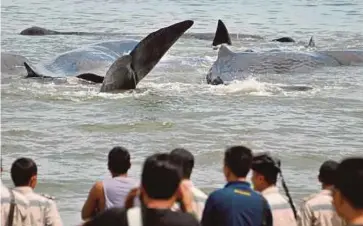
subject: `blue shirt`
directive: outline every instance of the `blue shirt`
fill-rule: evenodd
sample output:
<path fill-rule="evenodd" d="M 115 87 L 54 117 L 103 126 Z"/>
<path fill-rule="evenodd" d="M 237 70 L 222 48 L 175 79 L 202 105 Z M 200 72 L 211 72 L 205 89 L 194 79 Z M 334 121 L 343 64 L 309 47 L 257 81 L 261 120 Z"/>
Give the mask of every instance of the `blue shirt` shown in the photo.
<path fill-rule="evenodd" d="M 206 202 L 201 223 L 204 226 L 262 226 L 260 225 L 272 226 L 272 213 L 269 205 L 262 195 L 252 190 L 248 182 L 235 181 L 227 183 L 224 188 L 217 190 L 210 194 Z"/>

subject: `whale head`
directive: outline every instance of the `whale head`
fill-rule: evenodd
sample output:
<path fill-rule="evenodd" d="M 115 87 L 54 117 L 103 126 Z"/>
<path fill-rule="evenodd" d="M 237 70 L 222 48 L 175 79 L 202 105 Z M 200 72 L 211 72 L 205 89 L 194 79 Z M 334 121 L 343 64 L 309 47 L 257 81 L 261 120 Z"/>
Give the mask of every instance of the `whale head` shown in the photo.
<path fill-rule="evenodd" d="M 33 36 L 48 35 L 56 34 L 57 32 L 55 31 L 40 27 L 35 26 L 31 26 L 33 27 L 27 28 L 25 29 L 20 32 L 20 35 L 29 35 Z"/>

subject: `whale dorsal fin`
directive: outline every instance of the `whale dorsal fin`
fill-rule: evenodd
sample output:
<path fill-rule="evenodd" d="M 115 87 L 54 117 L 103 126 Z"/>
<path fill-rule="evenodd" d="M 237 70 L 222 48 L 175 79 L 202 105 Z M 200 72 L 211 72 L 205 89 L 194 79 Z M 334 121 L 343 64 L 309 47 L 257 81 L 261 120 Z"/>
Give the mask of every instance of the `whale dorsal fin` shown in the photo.
<path fill-rule="evenodd" d="M 225 44 L 232 45 L 232 44 L 229 33 L 224 23 L 219 19 L 214 39 L 212 45 L 212 46 L 216 46 L 221 44 Z"/>
<path fill-rule="evenodd" d="M 35 77 L 43 77 L 43 76 L 36 72 L 34 71 L 36 70 L 32 69 L 30 65 L 26 62 L 24 62 L 24 65 L 26 69 L 27 73 L 27 74 L 26 78 Z"/>
<path fill-rule="evenodd" d="M 75 77 L 82 79 L 96 83 L 102 83 L 104 79 L 104 77 L 93 73 L 84 73 L 79 75 L 78 75 Z"/>
<path fill-rule="evenodd" d="M 315 42 L 313 38 L 313 37 L 312 35 L 309 41 L 308 46 L 309 47 L 315 47 Z"/>

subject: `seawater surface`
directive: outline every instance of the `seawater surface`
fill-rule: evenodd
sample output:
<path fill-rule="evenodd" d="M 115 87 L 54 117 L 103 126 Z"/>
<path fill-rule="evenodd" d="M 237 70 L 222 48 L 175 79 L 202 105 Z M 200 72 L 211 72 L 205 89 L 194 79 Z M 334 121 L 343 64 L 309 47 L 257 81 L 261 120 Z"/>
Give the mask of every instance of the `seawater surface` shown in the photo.
<path fill-rule="evenodd" d="M 184 147 L 195 153 L 196 165 L 192 178 L 195 184 L 208 192 L 223 186 L 222 163 L 223 151 L 229 145 L 244 144 L 256 151 L 270 151 L 281 158 L 284 176 L 296 203 L 300 203 L 301 198 L 319 189 L 317 178 L 318 168 L 323 161 L 329 159 L 339 160 L 347 156 L 363 154 L 363 70 L 360 66 L 328 68 L 322 68 L 306 74 L 256 75 L 243 81 L 226 86 L 211 86 L 206 84 L 204 77 L 218 54 L 211 47 L 212 40 L 180 39 L 168 52 L 150 74 L 141 82 L 136 90 L 118 94 L 99 93 L 100 85 L 92 85 L 72 79 L 57 82 L 26 80 L 18 76 L 2 75 L 1 95 L 1 154 L 5 171 L 2 176 L 5 183 L 11 187 L 9 171 L 12 161 L 21 156 L 31 157 L 38 163 L 39 171 L 37 191 L 49 193 L 57 198 L 57 204 L 65 225 L 74 225 L 81 222 L 80 212 L 89 190 L 94 182 L 110 176 L 107 170 L 107 153 L 114 145 L 126 146 L 132 154 L 132 166 L 130 176 L 139 177 L 142 164 L 146 156 L 156 152 L 164 152 L 176 147 Z M 31 26 L 40 26 L 55 30 L 71 31 L 137 33 L 140 39 L 152 31 L 186 19 L 195 20 L 194 26 L 187 32 L 200 33 L 214 33 L 218 19 L 222 19 L 231 33 L 260 35 L 263 39 L 240 38 L 234 42 L 233 50 L 252 48 L 258 50 L 277 48 L 300 51 L 312 35 L 319 50 L 348 49 L 363 49 L 363 2 L 359 0 L 277 1 L 248 0 L 244 1 L 233 0 L 228 2 L 216 0 L 208 1 L 175 0 L 101 1 L 66 0 L 62 1 L 28 0 L 3 0 L 1 7 L 1 50 L 26 56 L 33 63 L 50 58 L 62 52 L 92 43 L 124 37 L 94 36 L 20 36 L 19 31 Z M 268 40 L 282 36 L 290 36 L 297 40 L 296 44 L 272 43 Z M 287 91 L 279 87 L 301 85 L 312 87 L 310 91 Z"/>

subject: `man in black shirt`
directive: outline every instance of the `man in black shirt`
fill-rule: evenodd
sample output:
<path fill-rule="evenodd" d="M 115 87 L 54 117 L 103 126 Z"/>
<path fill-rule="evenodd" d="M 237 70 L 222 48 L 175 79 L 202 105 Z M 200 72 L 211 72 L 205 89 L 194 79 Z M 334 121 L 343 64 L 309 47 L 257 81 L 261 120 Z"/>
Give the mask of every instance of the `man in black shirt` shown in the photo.
<path fill-rule="evenodd" d="M 198 221 L 192 214 L 192 198 L 188 187 L 184 186 L 180 183 L 182 178 L 181 169 L 177 166 L 171 163 L 169 154 L 154 154 L 146 159 L 143 167 L 141 183 L 141 187 L 138 191 L 142 202 L 142 207 L 133 207 L 129 209 L 125 208 L 115 208 L 109 209 L 99 214 L 91 220 L 83 224 L 83 226 L 99 226 L 103 225 L 112 226 L 184 226 L 195 226 L 199 225 Z M 183 208 L 184 212 L 175 212 L 170 209 L 178 200 Z M 133 193 L 136 193 L 134 189 Z"/>

